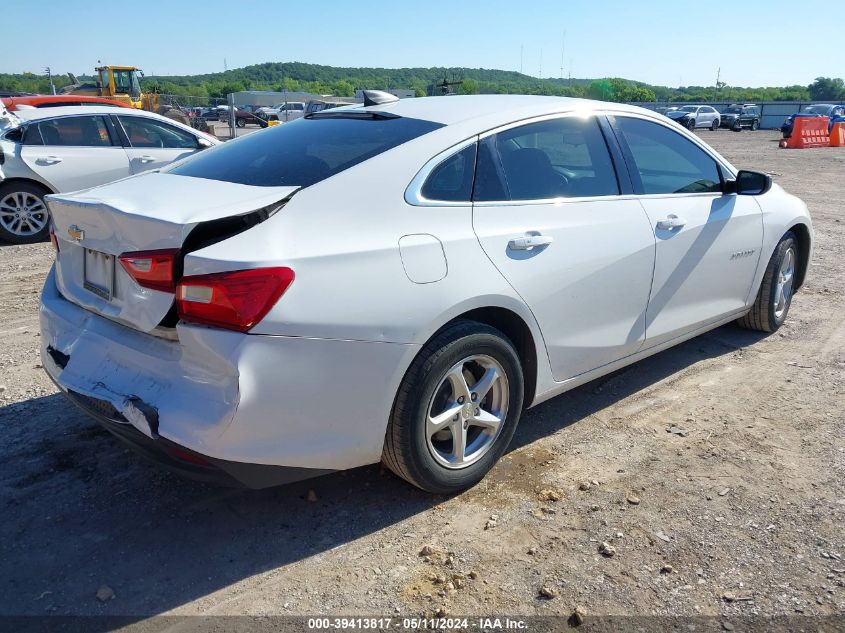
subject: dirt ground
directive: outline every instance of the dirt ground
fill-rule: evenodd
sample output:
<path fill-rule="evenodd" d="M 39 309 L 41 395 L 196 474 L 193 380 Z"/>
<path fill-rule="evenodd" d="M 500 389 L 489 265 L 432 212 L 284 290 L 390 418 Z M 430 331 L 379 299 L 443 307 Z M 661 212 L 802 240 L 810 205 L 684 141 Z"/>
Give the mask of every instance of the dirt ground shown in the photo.
<path fill-rule="evenodd" d="M 451 499 L 423 494 L 376 466 L 266 491 L 237 491 L 193 483 L 147 465 L 59 396 L 39 365 L 37 307 L 39 289 L 53 257 L 50 244 L 0 248 L 0 615 L 188 615 L 357 614 L 398 616 L 442 613 L 472 615 L 570 615 L 577 606 L 589 619 L 598 615 L 710 616 L 726 630 L 747 616 L 843 616 L 845 612 L 845 424 L 845 150 L 778 150 L 775 132 L 701 132 L 702 136 L 737 166 L 764 170 L 809 204 L 816 230 L 816 249 L 805 287 L 796 296 L 786 325 L 771 337 L 725 326 L 526 412 L 508 455 L 478 487 Z M 603 541 L 616 548 L 613 557 L 598 553 Z M 682 435 L 666 431 L 671 424 L 686 432 Z"/>

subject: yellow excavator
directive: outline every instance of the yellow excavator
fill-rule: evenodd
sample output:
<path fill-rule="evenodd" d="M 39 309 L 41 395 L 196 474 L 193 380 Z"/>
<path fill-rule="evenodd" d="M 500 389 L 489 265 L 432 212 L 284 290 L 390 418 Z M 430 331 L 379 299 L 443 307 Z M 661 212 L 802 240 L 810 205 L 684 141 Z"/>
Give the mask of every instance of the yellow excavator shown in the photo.
<path fill-rule="evenodd" d="M 190 126 L 191 121 L 182 110 L 172 105 L 161 105 L 160 95 L 156 92 L 142 92 L 140 82 L 143 72 L 139 68 L 131 66 L 115 66 L 111 65 L 96 67 L 95 83 L 81 83 L 73 73 L 67 73 L 72 83 L 61 89 L 62 94 L 69 94 L 99 96 L 128 104 L 135 108 L 157 113 Z"/>

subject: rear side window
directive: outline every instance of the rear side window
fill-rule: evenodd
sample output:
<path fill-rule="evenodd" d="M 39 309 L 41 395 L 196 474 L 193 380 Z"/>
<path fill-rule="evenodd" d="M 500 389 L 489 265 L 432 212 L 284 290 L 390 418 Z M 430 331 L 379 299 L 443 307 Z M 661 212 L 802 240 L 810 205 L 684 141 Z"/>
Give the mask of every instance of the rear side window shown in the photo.
<path fill-rule="evenodd" d="M 352 113 L 348 116 L 320 116 L 305 118 L 257 132 L 201 153 L 170 170 L 169 173 L 256 186 L 310 186 L 406 142 L 441 127 L 442 124 L 410 118 L 378 118 Z"/>
<path fill-rule="evenodd" d="M 421 191 L 422 196 L 428 200 L 447 201 L 471 201 L 476 158 L 476 144 L 474 143 L 468 147 L 441 162 L 431 173 L 424 184 Z"/>
<path fill-rule="evenodd" d="M 505 200 L 538 200 L 565 197 L 585 197 L 619 195 L 619 188 L 613 164 L 602 133 L 595 118 L 565 117 L 521 126 L 497 134 L 492 144 L 495 148 L 493 159 L 479 156 L 479 170 L 476 200 L 496 200 L 494 174 L 480 172 L 496 167 L 497 158 L 503 180 L 502 186 L 508 194 Z"/>
<path fill-rule="evenodd" d="M 73 146 L 96 147 L 111 146 L 112 144 L 107 126 L 103 116 L 83 116 L 65 117 L 39 122 L 38 127 L 44 145 L 55 146 Z M 27 132 L 27 141 L 31 135 Z"/>
<path fill-rule="evenodd" d="M 635 165 L 635 174 L 641 182 L 642 194 L 657 194 L 716 192 L 721 190 L 721 182 L 717 165 L 714 159 L 696 145 L 678 133 L 662 125 L 645 120 L 626 117 L 616 117 L 616 121 L 626 141 Z"/>

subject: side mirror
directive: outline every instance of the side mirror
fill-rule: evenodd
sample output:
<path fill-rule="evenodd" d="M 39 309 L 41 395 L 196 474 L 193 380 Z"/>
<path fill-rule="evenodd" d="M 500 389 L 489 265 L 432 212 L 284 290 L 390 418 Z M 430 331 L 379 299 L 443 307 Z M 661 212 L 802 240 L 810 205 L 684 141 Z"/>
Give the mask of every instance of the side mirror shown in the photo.
<path fill-rule="evenodd" d="M 201 137 L 197 137 L 197 148 L 201 150 L 212 147 L 213 145 L 208 139 Z"/>
<path fill-rule="evenodd" d="M 764 194 L 770 190 L 773 182 L 771 176 L 760 172 L 745 170 L 741 170 L 737 173 L 736 180 L 727 180 L 725 183 L 725 193 L 734 193 L 738 195 L 760 195 Z"/>

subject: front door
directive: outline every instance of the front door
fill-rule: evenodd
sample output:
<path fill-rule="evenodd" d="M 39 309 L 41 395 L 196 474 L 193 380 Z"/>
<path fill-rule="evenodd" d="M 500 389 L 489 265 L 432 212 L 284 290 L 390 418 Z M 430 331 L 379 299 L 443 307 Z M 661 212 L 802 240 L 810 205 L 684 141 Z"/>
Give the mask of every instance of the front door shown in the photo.
<path fill-rule="evenodd" d="M 114 115 L 124 130 L 130 145 L 125 148 L 130 164 L 131 173 L 135 174 L 165 166 L 177 160 L 190 155 L 198 150 L 197 136 L 179 128 L 142 115 Z"/>
<path fill-rule="evenodd" d="M 648 345 L 658 344 L 702 325 L 743 309 L 747 304 L 762 245 L 762 216 L 760 207 L 754 197 L 722 194 L 720 167 L 712 156 L 690 139 L 662 124 L 639 118 L 618 115 L 614 120 L 626 147 L 635 189 L 652 224 L 657 242 L 653 285 L 648 306 L 646 328 Z"/>
<path fill-rule="evenodd" d="M 480 145 L 474 196 L 473 225 L 480 242 L 489 258 L 533 312 L 541 328 L 555 380 L 562 381 L 638 351 L 644 342 L 646 309 L 653 271 L 655 240 L 648 218 L 636 198 L 622 195 L 605 139 L 595 118 L 570 115 L 514 127 L 485 138 Z"/>

